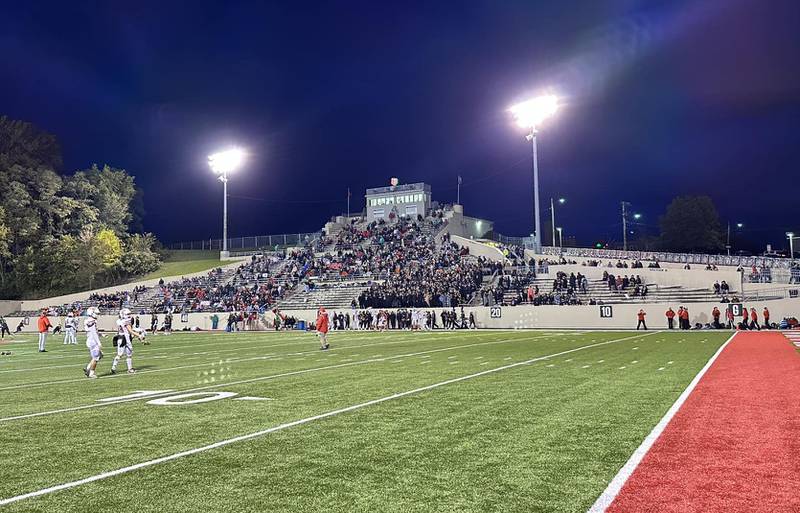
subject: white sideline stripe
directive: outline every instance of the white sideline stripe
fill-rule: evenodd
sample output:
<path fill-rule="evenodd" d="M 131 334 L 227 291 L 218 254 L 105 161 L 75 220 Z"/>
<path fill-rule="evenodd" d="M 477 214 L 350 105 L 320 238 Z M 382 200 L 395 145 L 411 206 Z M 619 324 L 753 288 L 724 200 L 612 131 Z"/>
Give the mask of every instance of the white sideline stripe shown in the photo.
<path fill-rule="evenodd" d="M 104 376 L 104 379 L 121 378 L 129 378 L 157 372 L 161 372 L 208 366 L 220 361 L 221 356 L 214 356 L 214 359 L 203 363 L 173 367 L 141 371 L 134 375 L 120 374 L 109 376 Z M 0 387 L 0 391 L 6 390 L 34 388 L 69 383 L 86 381 L 85 378 L 77 378 L 73 379 L 69 379 L 45 382 L 22 383 L 4 387 Z M 388 342 L 381 342 L 351 346 L 334 347 L 330 351 L 339 350 L 343 350 L 381 345 L 393 345 L 414 342 L 413 338 L 409 338 Z M 235 359 L 228 358 L 224 363 L 234 363 L 262 359 L 281 359 L 276 357 L 271 356 L 271 352 L 269 357 L 263 355 L 251 357 Z M 301 353 L 293 353 L 293 355 L 310 354 L 318 354 L 320 351 L 308 351 Z M 442 340 L 442 336 L 428 337 L 425 341 Z M 475 338 L 483 338 L 491 336 L 491 332 L 480 335 L 475 335 Z M 535 338 L 540 338 L 547 337 L 550 335 L 543 335 Z M 273 346 L 261 346 L 265 349 Z M 296 344 L 279 344 L 282 345 L 297 345 Z M 109 354 L 114 353 L 109 350 Z M 144 356 L 145 360 L 148 356 Z"/>
<path fill-rule="evenodd" d="M 229 340 L 225 343 L 230 343 L 232 347 L 215 351 L 209 351 L 208 353 L 236 352 L 242 349 L 255 349 L 271 347 L 293 346 L 303 341 L 308 336 L 300 333 L 295 334 L 282 332 L 276 335 L 260 332 L 264 338 L 261 342 L 256 343 L 252 340 L 247 340 L 237 345 L 237 342 Z M 229 334 L 214 333 L 213 337 L 216 341 L 197 344 L 192 342 L 180 341 L 170 345 L 159 345 L 139 349 L 139 354 L 145 354 L 154 359 L 156 355 L 161 355 L 160 351 L 169 351 L 177 349 L 182 349 L 187 351 L 206 346 L 218 347 L 221 340 L 233 337 Z M 15 359 L 14 363 L 33 361 L 37 362 L 73 358 L 85 359 L 83 350 L 78 353 L 66 354 L 55 354 L 48 356 L 37 355 L 35 348 L 32 352 L 18 353 L 26 356 L 25 358 Z M 372 331 L 364 334 L 347 338 L 348 341 L 367 340 L 371 338 Z M 278 337 L 294 338 L 294 341 L 267 345 L 262 345 L 279 339 Z M 401 332 L 394 335 L 406 337 L 410 341 L 420 334 L 417 333 Z M 437 335 L 428 339 L 438 339 L 443 338 L 444 333 L 435 332 L 428 335 Z M 192 353 L 187 352 L 174 355 L 176 359 Z M 28 343 L 35 345 L 37 340 L 33 337 Z M 210 333 L 204 337 L 212 338 Z M 84 348 L 79 342 L 78 347 Z M 335 333 L 349 333 L 340 331 Z"/>
<path fill-rule="evenodd" d="M 549 337 L 546 335 L 536 337 L 503 339 L 504 340 L 474 343 L 433 349 L 415 353 L 395 355 L 379 358 L 372 358 L 345 363 L 335 364 L 327 366 L 303 369 L 231 382 L 227 382 L 195 388 L 175 391 L 169 393 L 186 392 L 192 392 L 274 379 L 284 377 L 351 366 L 384 361 L 397 358 L 401 358 L 477 346 L 498 344 L 510 342 L 530 341 Z M 66 413 L 139 400 L 139 398 L 133 398 L 99 404 L 92 404 L 47 411 L 0 418 L 0 423 L 61 413 Z M 149 397 L 159 397 L 154 395 Z"/>
<path fill-rule="evenodd" d="M 647 334 L 600 342 L 526 360 L 451 379 L 346 407 L 282 424 L 273 427 L 169 455 L 74 481 L 3 499 L 0 499 L 0 506 L 4 506 L 9 504 L 102 480 L 137 470 L 215 449 L 236 443 L 249 440 L 289 428 L 349 412 L 445 386 L 529 364 L 539 361 L 586 349 L 610 344 L 626 340 L 648 336 Z"/>
<path fill-rule="evenodd" d="M 608 485 L 604 491 L 590 508 L 587 513 L 604 513 L 613 502 L 627 481 L 658 438 L 695 388 L 701 379 L 722 352 L 734 338 L 736 332 L 727 339 L 696 376 L 632 455 Z"/>

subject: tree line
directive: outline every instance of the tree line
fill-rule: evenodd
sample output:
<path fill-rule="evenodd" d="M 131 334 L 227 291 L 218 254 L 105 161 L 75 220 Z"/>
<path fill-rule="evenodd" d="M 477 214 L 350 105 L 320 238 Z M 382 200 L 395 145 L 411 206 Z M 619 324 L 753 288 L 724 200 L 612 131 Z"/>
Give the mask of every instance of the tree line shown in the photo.
<path fill-rule="evenodd" d="M 161 265 L 160 246 L 156 238 L 142 229 L 143 197 L 132 176 L 126 170 L 104 165 L 63 174 L 61 148 L 56 138 L 29 123 L 2 116 L 0 120 L 0 298 L 41 297 L 112 285 L 155 270 Z"/>

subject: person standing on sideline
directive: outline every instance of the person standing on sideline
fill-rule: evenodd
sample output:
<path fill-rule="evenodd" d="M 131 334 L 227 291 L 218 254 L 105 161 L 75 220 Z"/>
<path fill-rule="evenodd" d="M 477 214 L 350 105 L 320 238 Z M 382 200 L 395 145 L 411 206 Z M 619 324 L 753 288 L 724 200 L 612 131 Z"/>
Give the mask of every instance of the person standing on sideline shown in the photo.
<path fill-rule="evenodd" d="M 47 309 L 43 309 L 41 315 L 38 320 L 39 344 L 39 352 L 46 352 L 45 346 L 46 342 L 46 338 L 49 330 L 52 326 L 47 316 Z"/>
<path fill-rule="evenodd" d="M 329 317 L 325 309 L 326 308 L 320 308 L 318 312 L 316 323 L 316 328 L 320 341 L 321 346 L 321 350 L 326 350 L 329 348 L 329 344 L 327 340 L 327 336 L 329 329 Z"/>
<path fill-rule="evenodd" d="M 763 325 L 765 329 L 770 329 L 769 319 L 770 317 L 770 313 L 767 307 L 765 305 L 763 312 Z"/>
<path fill-rule="evenodd" d="M 735 318 L 732 310 L 730 307 L 726 309 L 726 317 L 729 329 L 735 329 Z"/>
<path fill-rule="evenodd" d="M 757 312 L 755 308 L 751 308 L 750 311 L 750 329 L 760 330 L 761 329 L 758 323 L 758 316 Z"/>
<path fill-rule="evenodd" d="M 748 329 L 749 324 L 749 320 L 748 309 L 742 305 L 742 324 L 744 328 L 744 329 Z"/>
<path fill-rule="evenodd" d="M 670 307 L 669 307 L 665 314 L 666 318 L 667 318 L 668 328 L 670 330 L 674 329 L 674 325 L 675 311 Z"/>
<path fill-rule="evenodd" d="M 644 330 L 647 330 L 647 325 L 646 327 L 645 320 L 646 312 L 642 309 L 640 309 L 637 315 L 638 321 L 636 330 L 637 329 L 638 331 L 642 326 Z"/>
<path fill-rule="evenodd" d="M 719 309 L 716 306 L 712 309 L 713 325 L 715 329 L 720 329 L 721 327 L 719 322 L 721 313 Z"/>
<path fill-rule="evenodd" d="M 680 317 L 681 319 L 681 329 L 688 330 L 690 329 L 690 325 L 688 309 L 685 307 L 681 307 Z"/>

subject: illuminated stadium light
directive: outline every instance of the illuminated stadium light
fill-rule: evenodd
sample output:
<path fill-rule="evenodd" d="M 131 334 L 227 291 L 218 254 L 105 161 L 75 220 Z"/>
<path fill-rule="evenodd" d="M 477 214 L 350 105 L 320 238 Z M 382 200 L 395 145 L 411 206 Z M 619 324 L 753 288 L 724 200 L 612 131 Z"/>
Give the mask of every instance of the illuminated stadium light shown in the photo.
<path fill-rule="evenodd" d="M 638 220 L 639 219 L 643 216 L 642 215 L 638 213 L 636 213 L 633 215 L 634 219 Z"/>
<path fill-rule="evenodd" d="M 216 173 L 224 176 L 228 173 L 232 172 L 239 168 L 245 159 L 245 152 L 240 148 L 236 147 L 212 154 L 208 158 L 210 168 Z"/>
<path fill-rule="evenodd" d="M 233 147 L 226 150 L 218 152 L 208 156 L 208 162 L 210 167 L 213 172 L 219 175 L 219 179 L 223 184 L 223 237 L 221 257 L 228 257 L 228 251 L 227 194 L 227 190 L 228 174 L 239 168 L 245 160 L 246 152 L 242 149 L 237 147 Z"/>
<path fill-rule="evenodd" d="M 541 233 L 539 199 L 537 144 L 536 138 L 537 134 L 537 127 L 546 119 L 554 115 L 558 108 L 558 98 L 553 95 L 543 95 L 511 106 L 508 110 L 513 116 L 520 127 L 529 129 L 529 133 L 526 137 L 532 144 L 534 203 L 534 252 L 541 252 Z M 552 237 L 555 238 L 555 232 Z"/>
<path fill-rule="evenodd" d="M 558 100 L 556 96 L 552 95 L 545 95 L 528 100 L 517 104 L 509 108 L 509 112 L 514 116 L 519 126 L 523 128 L 535 129 L 539 125 L 546 119 L 554 115 L 558 108 Z"/>

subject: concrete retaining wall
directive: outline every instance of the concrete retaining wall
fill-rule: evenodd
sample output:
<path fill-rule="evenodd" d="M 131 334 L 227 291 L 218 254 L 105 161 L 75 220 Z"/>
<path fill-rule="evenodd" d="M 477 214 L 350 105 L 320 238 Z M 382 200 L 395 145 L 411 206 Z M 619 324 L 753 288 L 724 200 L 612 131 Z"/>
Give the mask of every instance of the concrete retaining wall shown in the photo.
<path fill-rule="evenodd" d="M 641 307 L 647 312 L 647 324 L 652 329 L 662 329 L 666 327 L 665 312 L 669 306 L 677 310 L 679 303 L 639 303 L 610 305 L 612 317 L 600 317 L 600 306 L 523 306 L 495 308 L 487 307 L 475 307 L 465 308 L 465 313 L 474 312 L 478 326 L 484 328 L 520 329 L 535 328 L 558 329 L 628 329 L 636 327 L 636 314 Z M 765 305 L 770 309 L 772 322 L 778 322 L 784 317 L 792 316 L 800 317 L 800 299 L 780 299 L 745 304 L 746 308 L 755 307 L 759 313 L 759 319 Z M 180 313 L 173 316 L 173 330 L 177 331 L 187 327 L 197 327 L 204 330 L 211 329 L 211 313 L 193 313 L 187 315 L 187 322 L 182 322 Z M 715 306 L 724 311 L 725 304 L 709 303 L 688 303 L 691 324 L 711 322 L 711 309 Z M 312 323 L 316 317 L 316 310 L 287 310 L 282 313 Z M 116 316 L 100 316 L 99 323 L 101 330 L 114 331 Z M 151 315 L 140 315 L 141 325 L 149 329 Z M 19 318 L 11 317 L 6 319 L 13 332 L 19 322 Z M 31 318 L 24 331 L 30 332 L 35 331 L 36 318 Z M 227 314 L 220 313 L 220 328 L 224 328 Z M 53 325 L 63 322 L 62 318 L 50 317 Z M 442 309 L 438 308 L 433 310 L 439 315 Z M 272 321 L 272 314 L 267 314 L 267 319 Z"/>
<path fill-rule="evenodd" d="M 189 278 L 207 275 L 212 269 L 209 269 L 199 272 L 160 277 L 155 279 L 133 282 L 121 285 L 49 298 L 33 300 L 16 301 L 19 307 L 11 311 L 19 311 L 38 310 L 42 308 L 61 305 L 85 300 L 92 294 L 107 294 L 111 293 L 129 291 L 138 286 L 153 287 L 157 285 L 160 279 L 164 279 L 165 283 L 178 280 L 182 278 Z M 222 264 L 218 266 L 224 269 L 241 265 L 244 258 L 228 264 Z M 2 307 L 2 302 L 0 302 L 0 310 Z"/>

